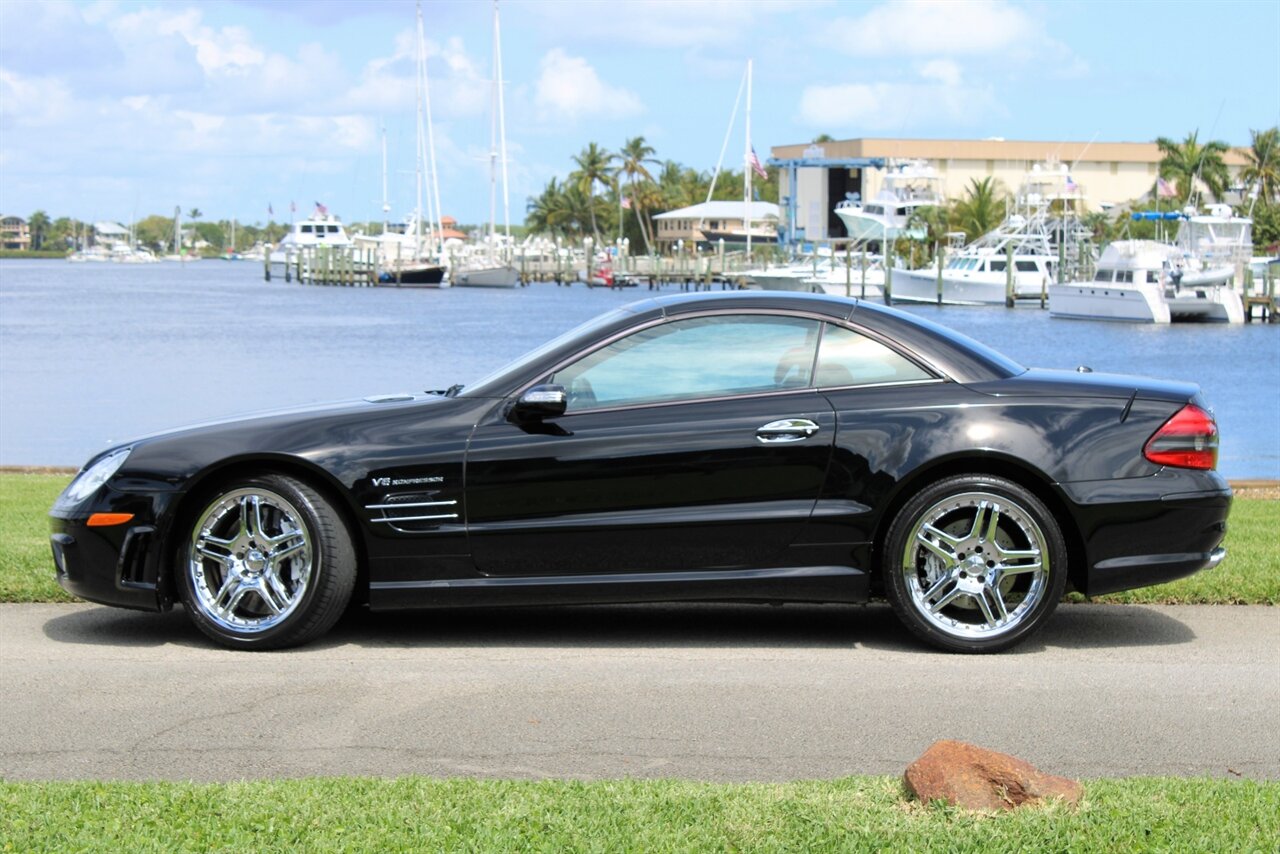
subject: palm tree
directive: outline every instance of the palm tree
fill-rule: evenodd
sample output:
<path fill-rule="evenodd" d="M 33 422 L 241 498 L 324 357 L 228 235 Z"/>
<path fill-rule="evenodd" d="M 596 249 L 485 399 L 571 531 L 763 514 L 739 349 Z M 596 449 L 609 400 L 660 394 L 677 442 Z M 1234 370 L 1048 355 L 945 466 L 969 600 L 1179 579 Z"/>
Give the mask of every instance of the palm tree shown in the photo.
<path fill-rule="evenodd" d="M 553 223 L 553 215 L 559 205 L 559 197 L 562 193 L 562 188 L 553 176 L 538 197 L 529 199 L 526 208 L 525 226 L 533 233 L 539 233 L 546 232 L 555 235 L 558 228 Z"/>
<path fill-rule="evenodd" d="M 635 189 L 637 179 L 642 178 L 648 181 L 653 181 L 653 176 L 645 165 L 660 163 L 651 156 L 656 153 L 654 148 L 648 145 L 642 135 L 626 140 L 618 155 L 619 162 L 618 176 L 627 176 L 628 192 L 647 247 L 651 245 L 651 236 L 646 227 L 646 219 Z"/>
<path fill-rule="evenodd" d="M 43 245 L 45 236 L 50 226 L 50 221 L 48 215 L 42 210 L 37 210 L 28 218 L 28 225 L 32 239 L 31 248 L 37 250 L 41 249 Z"/>
<path fill-rule="evenodd" d="M 967 241 L 971 241 L 981 235 L 993 230 L 1004 218 L 1004 195 L 999 181 L 992 177 L 988 177 L 981 180 L 971 178 L 970 185 L 966 190 L 964 198 L 955 203 L 952 212 L 952 221 L 956 227 L 965 232 Z"/>
<path fill-rule="evenodd" d="M 1246 185 L 1254 188 L 1265 206 L 1280 201 L 1280 128 L 1273 127 L 1263 131 L 1251 130 L 1252 143 L 1251 148 L 1244 153 L 1248 163 L 1241 173 L 1241 177 Z"/>
<path fill-rule="evenodd" d="M 189 210 L 187 214 L 188 218 L 192 220 L 196 220 L 200 219 L 203 215 L 202 211 L 198 207 L 194 207 Z"/>
<path fill-rule="evenodd" d="M 1228 170 L 1222 158 L 1229 148 L 1224 142 L 1216 140 L 1198 144 L 1198 130 L 1189 134 L 1181 144 L 1163 136 L 1157 139 L 1156 143 L 1163 156 L 1158 168 L 1160 177 L 1174 180 L 1179 196 L 1189 202 L 1197 179 L 1206 187 L 1215 200 L 1221 197 L 1230 180 Z"/>
<path fill-rule="evenodd" d="M 596 217 L 596 208 L 594 204 L 596 183 L 610 187 L 612 175 L 610 167 L 615 156 L 595 143 L 591 142 L 581 153 L 573 158 L 578 168 L 569 176 L 588 197 L 591 203 L 588 207 L 591 215 L 591 229 L 598 246 L 599 238 Z"/>

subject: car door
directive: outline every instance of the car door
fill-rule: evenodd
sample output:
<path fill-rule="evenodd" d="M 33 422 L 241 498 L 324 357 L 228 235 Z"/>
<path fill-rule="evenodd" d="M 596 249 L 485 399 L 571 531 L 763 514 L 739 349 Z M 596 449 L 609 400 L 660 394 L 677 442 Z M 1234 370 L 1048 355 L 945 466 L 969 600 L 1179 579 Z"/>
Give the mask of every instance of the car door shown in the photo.
<path fill-rule="evenodd" d="M 530 422 L 512 421 L 509 400 L 495 407 L 474 431 L 466 459 L 467 527 L 473 556 L 481 573 L 506 576 L 744 568 L 775 565 L 806 523 L 825 477 L 834 437 L 834 409 L 811 385 L 820 322 L 800 316 L 740 313 L 662 319 L 568 361 L 543 379 L 568 389 L 569 401 L 564 415 Z"/>

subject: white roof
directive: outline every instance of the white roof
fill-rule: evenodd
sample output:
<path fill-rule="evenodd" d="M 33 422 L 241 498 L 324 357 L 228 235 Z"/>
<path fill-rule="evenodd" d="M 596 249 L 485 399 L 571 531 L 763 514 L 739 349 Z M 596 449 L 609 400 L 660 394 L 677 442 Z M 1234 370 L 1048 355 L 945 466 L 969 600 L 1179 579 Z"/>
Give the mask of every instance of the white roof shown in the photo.
<path fill-rule="evenodd" d="M 741 201 L 712 201 L 656 215 L 654 219 L 660 220 L 671 219 L 745 219 L 745 204 Z M 780 210 L 778 205 L 768 202 L 755 201 L 750 204 L 750 216 L 755 221 L 779 218 Z"/>
<path fill-rule="evenodd" d="M 111 222 L 97 222 L 93 227 L 95 232 L 100 236 L 127 236 L 130 231 L 117 223 Z"/>

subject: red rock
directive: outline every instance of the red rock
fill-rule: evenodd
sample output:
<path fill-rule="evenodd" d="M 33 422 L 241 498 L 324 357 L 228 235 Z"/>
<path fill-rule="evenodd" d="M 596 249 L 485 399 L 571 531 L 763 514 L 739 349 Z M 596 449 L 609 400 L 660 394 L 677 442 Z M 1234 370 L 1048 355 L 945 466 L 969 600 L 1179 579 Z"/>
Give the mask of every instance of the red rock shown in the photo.
<path fill-rule="evenodd" d="M 1010 810 L 1026 804 L 1038 804 L 1051 797 L 1076 807 L 1083 794 L 1083 788 L 1079 782 L 1066 778 L 1042 773 L 1029 763 L 1012 756 L 984 749 L 964 742 L 943 740 L 934 743 L 905 770 L 904 778 L 908 789 L 923 803 L 939 800 L 971 810 Z"/>

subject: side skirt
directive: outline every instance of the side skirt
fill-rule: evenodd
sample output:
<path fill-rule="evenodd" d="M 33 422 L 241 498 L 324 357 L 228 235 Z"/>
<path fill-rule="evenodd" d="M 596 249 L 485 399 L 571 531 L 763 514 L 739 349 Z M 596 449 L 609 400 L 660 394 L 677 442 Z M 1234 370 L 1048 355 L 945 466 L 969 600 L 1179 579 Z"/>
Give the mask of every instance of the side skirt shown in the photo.
<path fill-rule="evenodd" d="M 372 611 L 429 607 L 491 605 L 541 605 L 669 601 L 747 600 L 858 603 L 868 601 L 868 573 L 845 565 L 741 570 L 708 570 L 650 573 L 525 577 L 488 577 L 381 582 L 370 583 L 369 602 Z"/>

